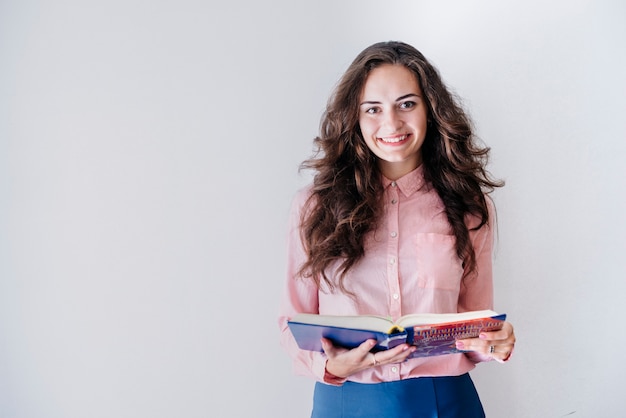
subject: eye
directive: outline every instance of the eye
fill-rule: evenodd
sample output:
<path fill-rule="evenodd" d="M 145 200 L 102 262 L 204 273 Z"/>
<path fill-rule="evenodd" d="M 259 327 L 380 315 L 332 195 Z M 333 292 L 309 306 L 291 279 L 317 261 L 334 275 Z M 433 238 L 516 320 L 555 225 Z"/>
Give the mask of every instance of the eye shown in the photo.
<path fill-rule="evenodd" d="M 370 107 L 372 108 L 367 108 L 365 111 L 365 113 L 370 114 L 375 114 L 380 112 L 380 109 L 377 107 Z"/>
<path fill-rule="evenodd" d="M 416 106 L 416 102 L 412 101 L 406 101 L 401 103 L 400 103 L 399 107 L 401 108 L 399 109 L 410 109 Z"/>

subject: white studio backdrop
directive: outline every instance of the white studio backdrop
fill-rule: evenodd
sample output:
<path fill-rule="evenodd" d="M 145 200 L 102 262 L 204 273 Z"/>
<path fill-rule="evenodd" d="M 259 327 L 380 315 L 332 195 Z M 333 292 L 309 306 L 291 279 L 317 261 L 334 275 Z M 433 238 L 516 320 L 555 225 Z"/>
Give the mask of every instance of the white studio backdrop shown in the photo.
<path fill-rule="evenodd" d="M 284 238 L 288 208 L 294 192 L 309 181 L 309 173 L 298 173 L 298 164 L 310 155 L 323 108 L 337 78 L 361 49 L 380 40 L 403 40 L 416 46 L 439 68 L 445 81 L 463 98 L 481 137 L 492 149 L 491 172 L 508 183 L 493 195 L 498 209 L 499 231 L 495 263 L 496 309 L 508 313 L 519 337 L 515 356 L 508 365 L 482 364 L 472 373 L 489 417 L 620 417 L 626 405 L 620 387 L 625 368 L 619 357 L 626 342 L 623 329 L 626 262 L 624 257 L 626 172 L 622 160 L 626 152 L 626 6 L 620 1 L 391 1 L 244 2 L 158 1 L 18 1 L 0 0 L 0 416 L 8 418 L 308 417 L 313 382 L 292 374 L 290 363 L 278 344 L 277 309 L 284 276 Z"/>

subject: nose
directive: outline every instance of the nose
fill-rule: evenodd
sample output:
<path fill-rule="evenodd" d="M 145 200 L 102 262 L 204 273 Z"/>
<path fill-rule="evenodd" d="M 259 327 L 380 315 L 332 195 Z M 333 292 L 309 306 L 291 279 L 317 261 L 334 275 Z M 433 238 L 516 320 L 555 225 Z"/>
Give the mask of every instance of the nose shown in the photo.
<path fill-rule="evenodd" d="M 385 112 L 383 122 L 383 126 L 388 129 L 393 133 L 401 127 L 403 123 L 401 116 L 396 109 L 392 109 L 387 112 Z"/>

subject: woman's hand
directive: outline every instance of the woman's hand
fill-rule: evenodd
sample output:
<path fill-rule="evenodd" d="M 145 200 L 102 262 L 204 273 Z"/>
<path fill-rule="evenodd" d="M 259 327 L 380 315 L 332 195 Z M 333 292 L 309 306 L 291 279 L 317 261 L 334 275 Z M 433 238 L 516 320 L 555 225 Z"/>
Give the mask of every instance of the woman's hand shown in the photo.
<path fill-rule="evenodd" d="M 502 363 L 508 360 L 514 348 L 516 340 L 513 327 L 509 322 L 504 322 L 502 329 L 498 331 L 488 332 L 482 332 L 478 338 L 458 340 L 456 344 L 457 349 L 467 352 L 473 352 L 490 357 Z"/>
<path fill-rule="evenodd" d="M 323 349 L 327 357 L 326 370 L 329 373 L 340 378 L 345 378 L 351 375 L 375 366 L 394 363 L 400 363 L 406 360 L 411 353 L 415 351 L 415 347 L 411 347 L 407 344 L 403 344 L 392 349 L 374 353 L 369 352 L 376 344 L 376 340 L 371 339 L 364 342 L 359 346 L 353 349 L 348 349 L 334 346 L 330 340 L 323 338 L 321 340 Z"/>

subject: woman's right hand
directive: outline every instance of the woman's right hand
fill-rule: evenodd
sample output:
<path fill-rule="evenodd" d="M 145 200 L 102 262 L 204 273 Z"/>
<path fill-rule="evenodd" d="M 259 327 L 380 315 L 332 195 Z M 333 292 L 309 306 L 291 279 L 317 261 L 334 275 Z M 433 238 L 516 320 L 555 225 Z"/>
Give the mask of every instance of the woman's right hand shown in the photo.
<path fill-rule="evenodd" d="M 406 344 L 402 344 L 392 349 L 378 352 L 374 354 L 369 351 L 376 345 L 376 340 L 371 339 L 364 342 L 356 348 L 350 349 L 334 346 L 330 340 L 322 337 L 321 341 L 323 349 L 327 357 L 326 370 L 329 373 L 340 378 L 346 378 L 353 374 L 375 366 L 404 362 L 410 354 L 414 352 L 416 348 Z"/>

